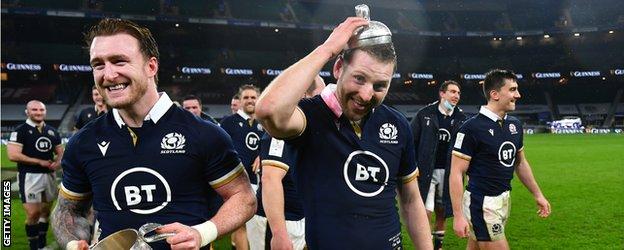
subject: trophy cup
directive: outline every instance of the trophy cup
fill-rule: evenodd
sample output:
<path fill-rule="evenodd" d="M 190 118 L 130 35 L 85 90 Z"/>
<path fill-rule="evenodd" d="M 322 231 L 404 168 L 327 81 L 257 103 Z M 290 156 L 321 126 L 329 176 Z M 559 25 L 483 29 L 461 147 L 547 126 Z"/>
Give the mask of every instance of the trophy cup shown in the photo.
<path fill-rule="evenodd" d="M 355 7 L 356 16 L 364 18 L 369 20 L 369 25 L 362 28 L 358 30 L 354 36 L 352 36 L 348 43 L 348 48 L 352 49 L 360 47 L 376 45 L 383 44 L 392 43 L 392 34 L 389 28 L 384 24 L 378 21 L 370 21 L 370 11 L 368 5 L 362 4 Z"/>

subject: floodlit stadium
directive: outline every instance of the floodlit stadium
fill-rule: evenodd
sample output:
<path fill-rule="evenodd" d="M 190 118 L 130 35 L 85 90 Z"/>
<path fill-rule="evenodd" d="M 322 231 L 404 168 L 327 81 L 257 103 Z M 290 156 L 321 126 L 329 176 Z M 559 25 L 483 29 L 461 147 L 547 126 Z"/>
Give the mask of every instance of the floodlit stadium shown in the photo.
<path fill-rule="evenodd" d="M 439 87 L 447 80 L 456 81 L 462 89 L 458 106 L 469 118 L 478 115 L 485 102 L 483 87 L 487 72 L 493 69 L 506 69 L 514 71 L 521 96 L 510 115 L 519 119 L 524 137 L 524 150 L 540 188 L 552 206 L 552 213 L 547 219 L 536 216 L 535 200 L 516 175 L 512 181 L 511 212 L 504 232 L 512 249 L 624 249 L 624 80 L 624 1 L 614 0 L 515 1 L 475 0 L 379 0 L 375 1 L 327 0 L 248 1 L 240 0 L 189 1 L 181 0 L 79 0 L 5 0 L 1 6 L 1 161 L 4 209 L 3 249 L 30 249 L 25 229 L 26 215 L 20 200 L 17 163 L 9 159 L 7 144 L 15 142 L 14 133 L 28 118 L 24 111 L 31 100 L 40 100 L 48 111 L 44 123 L 55 128 L 63 146 L 79 131 L 76 125 L 83 110 L 93 108 L 92 91 L 95 73 L 84 35 L 103 18 L 117 18 L 132 21 L 151 30 L 158 47 L 157 90 L 168 94 L 172 101 L 182 104 L 190 94 L 198 98 L 202 113 L 219 122 L 232 114 L 231 101 L 241 85 L 251 84 L 263 90 L 289 67 L 323 44 L 335 28 L 348 17 L 355 16 L 354 6 L 364 3 L 370 8 L 370 19 L 381 22 L 389 28 L 397 57 L 396 64 L 383 104 L 396 109 L 410 122 L 426 105 L 439 100 Z M 443 249 L 466 249 L 467 240 L 454 234 L 452 218 L 447 218 Z M 318 74 L 326 84 L 337 83 L 333 59 L 325 64 Z M 179 150 L 184 146 L 184 137 L 173 135 L 163 139 L 162 149 Z M 213 249 L 232 249 L 228 234 L 212 242 Z M 404 249 L 414 249 L 406 225 L 402 219 L 402 244 Z M 58 245 L 50 227 L 47 236 L 47 247 L 54 249 L 65 249 Z M 104 157 L 108 145 L 98 144 Z M 61 182 L 64 174 L 57 170 L 56 181 Z"/>

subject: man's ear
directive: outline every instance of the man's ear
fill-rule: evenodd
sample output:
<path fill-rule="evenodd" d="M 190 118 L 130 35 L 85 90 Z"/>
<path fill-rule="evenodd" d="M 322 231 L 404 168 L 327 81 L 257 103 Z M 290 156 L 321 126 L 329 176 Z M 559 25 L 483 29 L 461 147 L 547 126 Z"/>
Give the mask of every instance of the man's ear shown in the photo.
<path fill-rule="evenodd" d="M 344 60 L 342 55 L 340 55 L 336 60 L 333 67 L 333 75 L 335 79 L 338 79 L 339 77 L 342 73 L 344 66 Z"/>

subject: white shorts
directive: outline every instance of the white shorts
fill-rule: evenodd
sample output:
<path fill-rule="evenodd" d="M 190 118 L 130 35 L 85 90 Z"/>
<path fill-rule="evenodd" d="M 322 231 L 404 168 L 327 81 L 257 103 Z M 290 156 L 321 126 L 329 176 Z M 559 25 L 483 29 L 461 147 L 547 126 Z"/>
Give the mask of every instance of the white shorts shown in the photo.
<path fill-rule="evenodd" d="M 425 207 L 427 211 L 433 212 L 435 207 L 439 206 L 440 208 L 442 205 L 442 201 L 443 191 L 445 180 L 444 181 L 445 173 L 445 169 L 434 169 L 432 175 L 431 183 L 425 203 Z"/>
<path fill-rule="evenodd" d="M 58 187 L 56 181 L 54 177 L 54 173 L 27 173 L 18 172 L 18 181 L 19 191 L 20 197 L 23 203 L 38 203 L 47 202 L 51 203 L 54 199 L 55 200 L 58 194 Z"/>
<path fill-rule="evenodd" d="M 463 214 L 470 225 L 470 236 L 473 240 L 482 241 L 495 241 L 504 238 L 504 231 L 505 225 L 509 216 L 510 208 L 510 191 L 507 191 L 497 196 L 487 196 L 472 194 L 468 191 L 464 191 L 462 210 Z"/>
<path fill-rule="evenodd" d="M 249 240 L 250 250 L 264 250 L 266 245 L 270 245 L 270 239 L 267 239 L 267 226 L 268 222 L 266 218 L 258 215 L 255 215 L 246 223 L 248 242 Z M 293 249 L 298 250 L 302 250 L 306 246 L 305 239 L 305 218 L 298 221 L 292 221 L 286 220 L 286 228 L 290 238 L 293 244 Z"/>

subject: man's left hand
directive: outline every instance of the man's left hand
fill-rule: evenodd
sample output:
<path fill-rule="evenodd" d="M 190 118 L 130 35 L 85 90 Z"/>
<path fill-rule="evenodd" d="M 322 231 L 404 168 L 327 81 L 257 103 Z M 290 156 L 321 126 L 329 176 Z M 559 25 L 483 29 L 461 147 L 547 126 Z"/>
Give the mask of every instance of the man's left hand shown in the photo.
<path fill-rule="evenodd" d="M 549 216 L 551 212 L 551 208 L 550 204 L 547 199 L 543 196 L 541 196 L 536 198 L 536 202 L 539 209 L 538 209 L 537 213 L 540 217 L 544 218 Z"/>
<path fill-rule="evenodd" d="M 159 227 L 155 232 L 160 234 L 165 233 L 175 233 L 175 235 L 167 238 L 166 240 L 170 245 L 172 249 L 199 249 L 201 246 L 201 237 L 198 231 L 192 227 L 181 224 L 176 222 Z"/>

